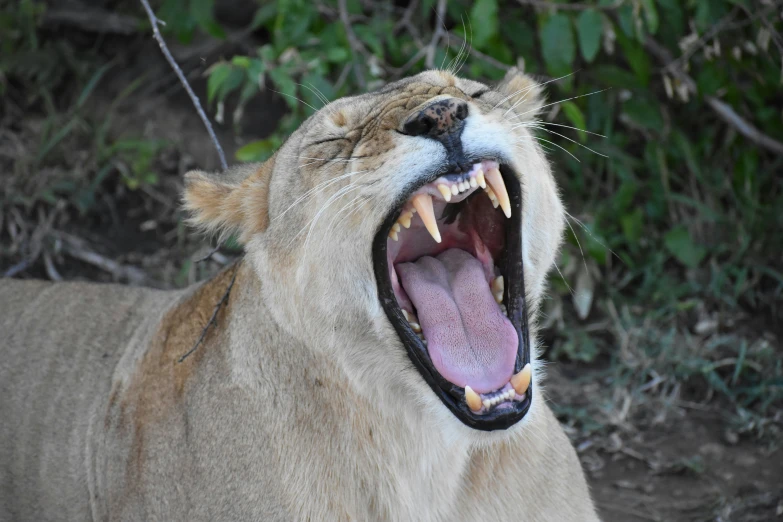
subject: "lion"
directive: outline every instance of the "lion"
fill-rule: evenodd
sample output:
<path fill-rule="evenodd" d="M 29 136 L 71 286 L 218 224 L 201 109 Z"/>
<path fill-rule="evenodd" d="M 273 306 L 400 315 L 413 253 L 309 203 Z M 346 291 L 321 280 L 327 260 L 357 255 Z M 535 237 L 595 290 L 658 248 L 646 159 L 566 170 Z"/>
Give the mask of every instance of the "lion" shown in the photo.
<path fill-rule="evenodd" d="M 188 172 L 183 202 L 197 228 L 224 237 L 233 234 L 245 245 L 245 256 L 211 279 L 177 292 L 94 284 L 7 280 L 0 282 L 0 519 L 4 521 L 80 520 L 449 521 L 467 520 L 598 521 L 576 452 L 545 401 L 538 352 L 536 316 L 564 229 L 564 211 L 548 160 L 531 132 L 543 102 L 542 86 L 514 69 L 495 87 L 433 69 L 375 91 L 330 102 L 305 121 L 267 162 L 233 167 L 221 174 Z"/>

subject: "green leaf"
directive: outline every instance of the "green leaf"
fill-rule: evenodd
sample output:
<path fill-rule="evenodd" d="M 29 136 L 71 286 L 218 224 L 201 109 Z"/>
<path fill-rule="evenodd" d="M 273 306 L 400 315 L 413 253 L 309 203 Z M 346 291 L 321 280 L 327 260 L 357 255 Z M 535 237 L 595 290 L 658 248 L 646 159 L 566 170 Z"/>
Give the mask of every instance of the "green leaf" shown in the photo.
<path fill-rule="evenodd" d="M 698 266 L 706 254 L 706 248 L 695 244 L 688 231 L 684 226 L 679 226 L 669 231 L 664 237 L 664 244 L 669 253 L 682 264 L 690 268 L 694 268 Z"/>
<path fill-rule="evenodd" d="M 561 106 L 567 119 L 579 130 L 578 137 L 581 142 L 585 142 L 587 137 L 586 133 L 584 131 L 586 127 L 585 117 L 579 107 L 573 101 L 566 101 L 561 104 Z"/>
<path fill-rule="evenodd" d="M 657 10 L 654 0 L 640 0 L 643 8 L 645 21 L 649 32 L 654 35 L 657 31 L 659 26 L 659 19 Z"/>
<path fill-rule="evenodd" d="M 581 54 L 584 59 L 589 63 L 593 61 L 597 55 L 600 49 L 603 24 L 602 18 L 598 11 L 594 9 L 586 9 L 580 13 L 577 19 L 576 25 Z"/>
<path fill-rule="evenodd" d="M 497 0 L 477 0 L 473 5 L 470 13 L 470 17 L 473 34 L 472 35 L 472 44 L 475 49 L 483 48 L 488 41 L 494 36 L 498 34 L 498 5 Z M 442 19 L 435 22 L 439 24 L 446 23 Z"/>
<path fill-rule="evenodd" d="M 232 69 L 231 65 L 227 63 L 218 63 L 210 68 L 208 81 L 207 82 L 207 93 L 208 103 L 211 103 L 225 81 L 231 73 Z"/>
<path fill-rule="evenodd" d="M 235 156 L 238 161 L 243 162 L 247 162 L 262 161 L 268 158 L 275 150 L 279 144 L 277 139 L 272 138 L 265 140 L 261 140 L 252 142 L 245 145 L 236 151 Z"/>
<path fill-rule="evenodd" d="M 564 14 L 558 13 L 547 18 L 539 27 L 539 35 L 541 42 L 541 52 L 548 71 L 551 75 L 559 77 L 571 73 L 576 50 L 570 18 Z"/>
<path fill-rule="evenodd" d="M 653 131 L 660 131 L 663 127 L 664 123 L 662 118 L 656 101 L 644 99 L 635 96 L 623 104 L 623 109 L 627 116 L 635 123 L 640 126 Z"/>
<path fill-rule="evenodd" d="M 642 235 L 644 226 L 643 221 L 644 221 L 642 209 L 637 207 L 634 211 L 621 217 L 621 226 L 625 237 L 628 243 L 633 245 L 637 244 Z"/>
<path fill-rule="evenodd" d="M 269 73 L 275 85 L 277 91 L 282 94 L 286 103 L 292 110 L 296 110 L 299 104 L 299 101 L 296 96 L 297 87 L 295 82 L 291 77 L 288 72 L 280 68 L 270 69 Z"/>

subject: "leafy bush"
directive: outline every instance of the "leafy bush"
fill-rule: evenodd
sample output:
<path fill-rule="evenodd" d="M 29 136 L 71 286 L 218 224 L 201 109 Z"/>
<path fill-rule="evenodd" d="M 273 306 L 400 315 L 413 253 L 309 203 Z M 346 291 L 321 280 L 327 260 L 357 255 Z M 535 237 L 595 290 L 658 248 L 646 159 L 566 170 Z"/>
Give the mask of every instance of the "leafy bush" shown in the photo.
<path fill-rule="evenodd" d="M 783 155 L 775 148 L 783 138 L 781 6 L 768 1 L 588 0 L 579 4 L 539 0 L 490 0 L 437 2 L 428 0 L 397 6 L 383 2 L 348 1 L 342 6 L 336 1 L 277 0 L 258 8 L 250 28 L 268 33 L 270 41 L 253 55 L 235 56 L 210 68 L 209 103 L 218 105 L 233 95 L 241 107 L 263 88 L 281 93 L 290 111 L 272 138 L 247 144 L 236 155 L 242 161 L 265 159 L 304 118 L 331 99 L 375 87 L 426 68 L 430 45 L 435 42 L 432 64 L 478 79 L 497 80 L 513 64 L 546 81 L 550 100 L 541 119 L 539 138 L 557 166 L 559 184 L 573 216 L 568 248 L 562 258 L 551 312 L 576 320 L 569 307 L 556 306 L 575 289 L 582 319 L 608 316 L 607 305 L 633 311 L 607 329 L 632 328 L 651 316 L 662 330 L 672 328 L 689 338 L 701 316 L 712 314 L 728 325 L 749 313 L 769 319 L 780 318 L 779 298 L 783 284 L 780 263 L 783 193 L 780 177 Z M 618 337 L 587 333 L 580 329 L 560 328 L 553 355 L 588 361 L 602 355 L 617 359 Z M 776 398 L 782 397 L 779 365 L 761 372 L 743 372 L 742 364 L 728 374 L 710 373 L 710 385 L 745 378 L 744 386 L 762 386 Z M 652 367 L 667 372 L 666 359 L 656 358 L 634 374 L 643 383 Z M 749 124 L 775 143 L 763 146 L 741 134 Z M 438 26 L 445 29 L 442 40 L 432 39 Z M 730 109 L 730 118 L 719 113 L 720 102 Z"/>

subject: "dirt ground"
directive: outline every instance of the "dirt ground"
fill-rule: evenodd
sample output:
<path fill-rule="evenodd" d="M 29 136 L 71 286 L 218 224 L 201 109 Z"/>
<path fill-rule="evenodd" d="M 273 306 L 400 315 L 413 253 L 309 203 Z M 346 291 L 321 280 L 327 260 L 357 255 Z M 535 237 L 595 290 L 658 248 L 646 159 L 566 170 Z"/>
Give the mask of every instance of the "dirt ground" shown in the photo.
<path fill-rule="evenodd" d="M 611 427 L 586 428 L 586 420 L 573 417 L 574 408 L 604 403 L 609 390 L 603 390 L 598 368 L 587 365 L 553 363 L 549 366 L 547 386 L 550 399 L 577 448 L 603 519 L 608 522 L 661 521 L 783 521 L 783 453 L 778 442 L 733 433 L 720 401 L 679 398 L 660 411 L 636 415 L 614 411 L 624 418 Z M 49 229 L 56 239 L 41 249 L 49 254 L 36 256 L 14 274 L 19 277 L 82 279 L 151 285 L 166 288 L 183 286 L 209 276 L 238 254 L 224 250 L 208 262 L 193 262 L 210 248 L 206 241 L 186 231 L 177 207 L 183 172 L 192 168 L 215 168 L 218 161 L 205 131 L 152 45 L 145 46 L 103 85 L 91 102 L 91 111 L 99 114 L 141 69 L 153 77 L 168 78 L 140 92 L 121 107 L 112 127 L 126 134 L 164 140 L 168 143 L 156 160 L 159 184 L 135 192 L 110 179 L 104 182 L 105 200 L 84 216 L 64 208 L 53 217 Z M 240 140 L 227 125 L 218 126 L 218 133 L 229 158 L 248 136 L 257 140 L 272 128 L 280 113 L 279 102 L 249 108 L 247 118 L 252 128 Z M 24 115 L 23 121 L 3 119 L 3 133 L 16 136 L 22 154 L 31 150 L 40 116 Z M 24 262 L 28 250 L 22 249 L 1 261 L 0 274 Z M 198 65 L 188 69 L 198 92 L 204 94 L 203 67 Z M 13 240 L 3 231 L 2 241 Z M 93 259 L 84 252 L 98 255 Z"/>

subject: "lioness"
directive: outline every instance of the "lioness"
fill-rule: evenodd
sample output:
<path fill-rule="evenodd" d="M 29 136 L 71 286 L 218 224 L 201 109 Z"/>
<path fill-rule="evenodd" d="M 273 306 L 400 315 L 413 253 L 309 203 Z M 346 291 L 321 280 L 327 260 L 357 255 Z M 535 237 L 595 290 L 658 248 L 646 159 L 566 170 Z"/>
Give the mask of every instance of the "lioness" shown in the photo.
<path fill-rule="evenodd" d="M 184 198 L 194 223 L 215 234 L 236 233 L 247 248 L 244 258 L 209 281 L 175 293 L 110 285 L 4 281 L 0 285 L 0 518 L 4 521 L 121 520 L 582 521 L 597 520 L 577 455 L 545 402 L 536 361 L 536 312 L 562 236 L 564 213 L 547 159 L 531 134 L 532 117 L 543 105 L 540 85 L 514 70 L 496 87 L 430 70 L 374 92 L 331 102 L 306 121 L 271 159 L 260 165 L 243 165 L 218 175 L 189 172 Z"/>

